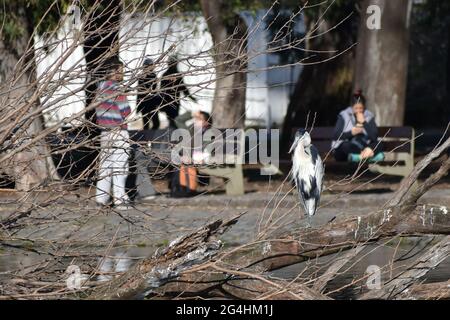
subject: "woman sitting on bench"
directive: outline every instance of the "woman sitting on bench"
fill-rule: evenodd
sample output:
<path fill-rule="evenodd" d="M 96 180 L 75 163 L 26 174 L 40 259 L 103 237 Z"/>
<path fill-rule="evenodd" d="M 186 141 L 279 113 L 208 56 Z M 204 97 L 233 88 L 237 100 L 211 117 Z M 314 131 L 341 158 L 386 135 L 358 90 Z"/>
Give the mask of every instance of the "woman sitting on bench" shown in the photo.
<path fill-rule="evenodd" d="M 352 96 L 352 105 L 339 113 L 333 136 L 332 148 L 336 161 L 345 161 L 358 162 L 366 159 L 370 162 L 382 161 L 385 155 L 381 152 L 376 152 L 382 148 L 377 140 L 378 135 L 378 131 L 374 116 L 370 111 L 365 108 L 365 99 L 360 89 Z"/>

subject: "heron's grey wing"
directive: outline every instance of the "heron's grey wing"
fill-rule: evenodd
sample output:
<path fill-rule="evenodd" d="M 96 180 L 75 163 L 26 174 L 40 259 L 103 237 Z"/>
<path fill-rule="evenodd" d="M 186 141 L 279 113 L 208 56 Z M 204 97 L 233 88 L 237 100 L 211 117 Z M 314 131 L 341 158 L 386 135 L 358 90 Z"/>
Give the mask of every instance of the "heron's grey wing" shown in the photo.
<path fill-rule="evenodd" d="M 322 160 L 317 149 L 313 144 L 311 147 L 311 154 L 315 168 L 315 176 L 318 194 L 319 199 L 322 191 L 323 183 L 324 168 Z"/>
<path fill-rule="evenodd" d="M 306 213 L 307 213 L 306 202 L 305 195 L 303 191 L 302 190 L 304 189 L 302 180 L 297 177 L 295 178 L 295 182 L 299 196 L 300 200 L 301 201 Z"/>

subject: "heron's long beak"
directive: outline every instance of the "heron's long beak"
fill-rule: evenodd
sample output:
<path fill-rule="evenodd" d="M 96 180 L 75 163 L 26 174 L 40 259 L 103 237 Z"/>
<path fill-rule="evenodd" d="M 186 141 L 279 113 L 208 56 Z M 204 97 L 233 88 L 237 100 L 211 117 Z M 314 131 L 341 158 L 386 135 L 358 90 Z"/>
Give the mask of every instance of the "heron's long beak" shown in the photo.
<path fill-rule="evenodd" d="M 296 137 L 289 151 L 289 153 L 293 153 L 292 152 L 297 146 L 301 138 L 297 137 Z"/>

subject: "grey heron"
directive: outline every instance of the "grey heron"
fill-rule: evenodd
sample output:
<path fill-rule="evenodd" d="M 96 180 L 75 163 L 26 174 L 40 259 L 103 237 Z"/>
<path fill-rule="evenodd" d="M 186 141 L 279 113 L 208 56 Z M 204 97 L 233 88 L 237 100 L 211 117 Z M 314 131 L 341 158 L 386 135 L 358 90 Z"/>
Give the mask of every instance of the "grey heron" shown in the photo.
<path fill-rule="evenodd" d="M 295 135 L 295 139 L 289 151 L 292 155 L 292 177 L 295 183 L 301 201 L 308 219 L 309 226 L 311 218 L 314 215 L 319 204 L 322 188 L 322 182 L 324 173 L 324 169 L 322 161 L 317 149 L 311 142 L 311 138 L 308 132 L 303 129 L 299 129 Z"/>

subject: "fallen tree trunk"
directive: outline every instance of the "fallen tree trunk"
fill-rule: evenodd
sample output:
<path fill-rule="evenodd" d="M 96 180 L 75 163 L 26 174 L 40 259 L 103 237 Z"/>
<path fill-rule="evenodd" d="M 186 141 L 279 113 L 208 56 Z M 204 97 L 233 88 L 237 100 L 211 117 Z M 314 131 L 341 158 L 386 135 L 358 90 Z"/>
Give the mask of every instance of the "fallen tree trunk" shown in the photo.
<path fill-rule="evenodd" d="M 449 281 L 434 283 L 420 284 L 415 284 L 410 287 L 402 292 L 403 293 L 396 298 L 402 300 L 431 300 L 450 299 L 450 280 Z"/>
<path fill-rule="evenodd" d="M 431 175 L 425 182 L 421 184 L 419 188 L 412 190 L 405 200 L 401 199 L 407 194 L 408 189 L 413 185 L 415 180 L 411 179 L 407 180 L 404 184 L 404 189 L 398 193 L 391 199 L 391 204 L 397 204 L 402 200 L 403 205 L 414 205 L 420 197 L 443 177 L 447 174 L 450 167 L 450 156 L 441 166 L 438 171 Z M 314 284 L 313 288 L 319 292 L 325 290 L 326 286 L 346 264 L 360 253 L 364 249 L 364 245 L 360 245 L 348 252 L 346 254 L 334 261 L 326 271 Z M 425 161 L 415 168 L 415 172 L 421 172 L 430 162 L 432 158 L 441 153 L 444 150 L 441 146 L 441 150 L 435 150 L 436 154 L 429 154 Z M 450 144 L 450 140 L 448 140 L 444 143 L 444 147 Z M 392 200 L 398 196 L 397 200 Z M 444 210 L 448 210 L 445 207 Z M 411 174 L 415 175 L 414 172 Z"/>
<path fill-rule="evenodd" d="M 414 184 L 417 181 L 420 174 L 431 162 L 441 156 L 441 155 L 446 149 L 450 147 L 450 137 L 442 143 L 439 147 L 437 147 L 431 152 L 417 163 L 413 170 L 407 177 L 403 179 L 398 190 L 395 193 L 391 199 L 385 205 L 385 207 L 390 207 L 403 204 L 407 195 L 408 195 Z M 415 200 L 419 199 L 422 195 L 438 181 L 447 174 L 449 168 L 446 166 L 446 162 L 444 162 L 440 169 L 431 177 L 427 179 L 427 180 L 422 186 L 426 186 L 426 188 L 419 188 L 414 194 Z M 445 170 L 441 170 L 443 166 Z M 412 198 L 408 199 L 412 201 Z M 447 158 L 447 162 L 449 161 Z"/>
<path fill-rule="evenodd" d="M 151 298 L 161 299 L 194 298 L 244 299 L 247 300 L 263 299 L 268 300 L 290 300 L 294 299 L 309 300 L 329 300 L 331 299 L 309 288 L 305 285 L 285 280 L 266 278 L 263 280 L 252 277 L 247 278 L 227 273 L 218 273 L 211 270 L 203 272 L 188 273 L 158 289 L 152 294 Z"/>
<path fill-rule="evenodd" d="M 342 250 L 349 249 L 360 243 L 374 242 L 380 239 L 398 235 L 405 236 L 439 234 L 450 235 L 450 216 L 447 207 L 420 205 L 384 209 L 367 216 L 359 216 L 340 222 L 330 223 L 321 228 L 301 233 L 283 239 L 269 240 L 269 245 L 265 252 L 264 267 L 268 270 L 273 270 L 314 258 L 335 253 Z"/>
<path fill-rule="evenodd" d="M 89 299 L 142 299 L 153 290 L 168 282 L 169 280 L 179 276 L 181 272 L 195 265 L 207 261 L 217 253 L 223 244 L 215 236 L 221 234 L 238 221 L 241 214 L 227 221 L 217 220 L 202 227 L 196 231 L 173 241 L 164 250 L 155 253 L 153 257 L 144 259 L 138 263 L 131 269 L 117 278 L 97 287 L 88 296 Z"/>
<path fill-rule="evenodd" d="M 404 271 L 391 280 L 384 284 L 380 290 L 372 290 L 361 296 L 360 299 L 395 299 L 403 293 L 419 279 L 429 272 L 431 270 L 436 267 L 450 255 L 450 236 L 446 236 L 439 242 L 428 250 L 409 267 Z"/>
<path fill-rule="evenodd" d="M 323 292 L 328 284 L 348 262 L 358 255 L 364 248 L 364 245 L 359 245 L 341 256 L 336 258 L 336 259 L 319 278 L 317 278 L 312 288 L 318 292 Z"/>

